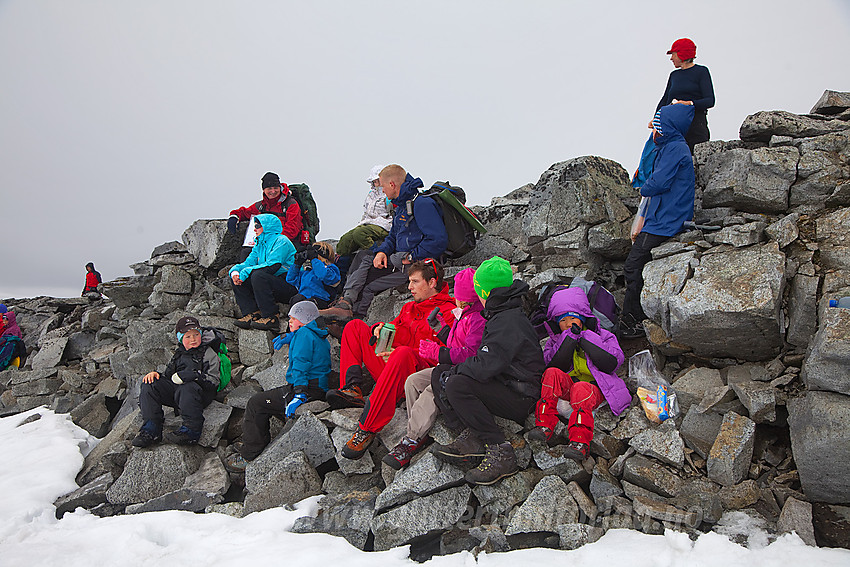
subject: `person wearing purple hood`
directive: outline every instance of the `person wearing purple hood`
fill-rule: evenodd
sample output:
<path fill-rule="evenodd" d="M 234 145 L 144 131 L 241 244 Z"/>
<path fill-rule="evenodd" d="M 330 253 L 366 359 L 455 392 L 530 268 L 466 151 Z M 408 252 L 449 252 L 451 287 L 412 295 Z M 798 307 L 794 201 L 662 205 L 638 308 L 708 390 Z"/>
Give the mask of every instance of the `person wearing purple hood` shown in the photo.
<path fill-rule="evenodd" d="M 9 365 L 21 366 L 26 356 L 26 350 L 22 338 L 21 330 L 16 321 L 16 314 L 8 310 L 6 304 L 0 304 L 0 370 L 5 370 Z"/>
<path fill-rule="evenodd" d="M 579 288 L 568 288 L 556 292 L 551 298 L 547 314 L 549 319 L 558 323 L 562 333 L 550 337 L 544 348 L 543 354 L 547 367 L 542 377 L 541 396 L 536 407 L 535 426 L 528 438 L 546 442 L 552 438 L 558 419 L 558 399 L 568 401 L 572 409 L 568 423 L 569 443 L 565 451 L 565 457 L 581 461 L 588 457 L 594 426 L 593 412 L 605 399 L 616 416 L 622 413 L 631 404 L 631 396 L 624 382 L 615 373 L 625 358 L 615 335 L 601 327 L 593 315 L 585 292 Z"/>

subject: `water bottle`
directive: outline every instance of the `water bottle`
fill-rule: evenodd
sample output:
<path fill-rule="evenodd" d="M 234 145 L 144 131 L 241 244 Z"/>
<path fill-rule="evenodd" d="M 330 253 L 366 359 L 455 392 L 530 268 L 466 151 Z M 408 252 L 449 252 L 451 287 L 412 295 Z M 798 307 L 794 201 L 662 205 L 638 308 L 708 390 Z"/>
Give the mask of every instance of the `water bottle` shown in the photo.
<path fill-rule="evenodd" d="M 375 353 L 377 354 L 390 351 L 392 348 L 392 344 L 394 340 L 395 330 L 395 326 L 389 323 L 385 323 L 380 330 L 378 339 L 375 348 Z"/>
<path fill-rule="evenodd" d="M 829 307 L 846 308 L 850 308 L 850 296 L 846 296 L 838 299 L 829 299 Z"/>

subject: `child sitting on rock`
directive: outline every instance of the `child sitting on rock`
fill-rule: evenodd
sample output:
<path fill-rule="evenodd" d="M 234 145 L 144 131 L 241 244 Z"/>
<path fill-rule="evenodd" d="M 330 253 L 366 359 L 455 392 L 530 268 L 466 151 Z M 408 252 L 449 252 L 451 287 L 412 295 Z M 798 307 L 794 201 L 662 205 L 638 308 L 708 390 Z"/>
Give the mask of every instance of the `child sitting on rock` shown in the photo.
<path fill-rule="evenodd" d="M 593 411 L 606 399 L 614 414 L 618 415 L 630 406 L 631 396 L 624 382 L 614 373 L 624 361 L 624 355 L 615 335 L 598 325 L 593 315 L 585 292 L 579 288 L 569 288 L 555 292 L 550 301 L 547 314 L 550 320 L 557 323 L 561 332 L 556 335 L 551 331 L 543 352 L 547 367 L 543 375 L 540 399 L 537 404 L 535 427 L 528 435 L 529 439 L 548 441 L 552 438 L 558 421 L 558 399 L 567 401 L 573 411 L 569 414 L 568 429 L 569 442 L 564 456 L 581 462 L 588 457 L 594 426 Z"/>
<path fill-rule="evenodd" d="M 137 447 L 147 447 L 162 440 L 162 433 L 164 418 L 163 405 L 177 408 L 182 416 L 183 424 L 180 428 L 165 435 L 167 441 L 177 444 L 196 444 L 200 438 L 204 420 L 203 411 L 215 397 L 220 381 L 220 361 L 217 353 L 222 337 L 210 328 L 202 328 L 194 316 L 185 316 L 178 321 L 175 329 L 179 345 L 162 374 L 155 371 L 145 375 L 142 380 L 139 404 L 144 422 L 138 435 L 133 439 L 132 444 Z"/>
<path fill-rule="evenodd" d="M 279 349 L 285 344 L 289 344 L 289 367 L 286 374 L 287 385 L 253 395 L 247 403 L 242 425 L 242 444 L 238 452 L 225 459 L 225 466 L 229 472 L 243 473 L 247 464 L 261 454 L 270 441 L 270 418 L 274 416 L 285 418 L 292 417 L 296 409 L 308 401 L 323 400 L 328 389 L 328 375 L 331 369 L 330 345 L 327 339 L 328 332 L 318 326 L 319 309 L 312 301 L 302 301 L 293 305 L 289 312 L 289 333 L 274 340 L 274 348 Z"/>
<path fill-rule="evenodd" d="M 314 302 L 321 309 L 326 309 L 331 298 L 331 294 L 326 286 L 334 287 L 339 285 L 340 279 L 340 270 L 333 262 L 335 255 L 334 248 L 329 242 L 315 242 L 310 248 L 296 254 L 292 268 L 287 272 L 286 281 L 297 288 L 298 293 L 292 297 L 291 303 L 307 300 Z"/>

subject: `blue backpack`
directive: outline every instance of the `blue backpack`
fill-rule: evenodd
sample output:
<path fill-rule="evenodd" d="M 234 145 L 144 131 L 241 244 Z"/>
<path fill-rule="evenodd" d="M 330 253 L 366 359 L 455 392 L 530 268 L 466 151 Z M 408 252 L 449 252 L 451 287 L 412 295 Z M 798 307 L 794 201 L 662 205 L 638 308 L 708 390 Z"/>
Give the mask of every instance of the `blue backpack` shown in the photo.
<path fill-rule="evenodd" d="M 651 133 L 649 138 L 645 144 L 641 155 L 638 167 L 635 172 L 631 182 L 632 187 L 638 189 L 643 185 L 650 176 L 653 170 L 657 152 L 657 147 L 653 140 Z"/>

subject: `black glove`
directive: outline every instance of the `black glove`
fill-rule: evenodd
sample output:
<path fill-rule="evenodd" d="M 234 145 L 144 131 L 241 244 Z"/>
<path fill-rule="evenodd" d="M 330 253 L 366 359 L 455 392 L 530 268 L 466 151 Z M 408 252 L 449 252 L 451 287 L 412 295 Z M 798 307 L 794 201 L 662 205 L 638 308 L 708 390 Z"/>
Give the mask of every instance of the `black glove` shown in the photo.
<path fill-rule="evenodd" d="M 230 216 L 228 220 L 227 225 L 227 230 L 232 234 L 236 234 L 237 230 L 238 218 L 234 216 Z"/>
<path fill-rule="evenodd" d="M 582 330 L 580 326 L 578 324 L 574 323 L 573 323 L 571 327 L 572 332 L 577 335 L 581 335 Z"/>
<path fill-rule="evenodd" d="M 431 329 L 436 333 L 441 329 L 443 325 L 441 313 L 439 307 L 435 307 L 426 319 Z"/>
<path fill-rule="evenodd" d="M 316 249 L 311 247 L 311 248 L 306 249 L 304 252 L 305 256 L 305 260 L 312 260 L 318 258 L 319 255 L 317 250 Z"/>
<path fill-rule="evenodd" d="M 305 250 L 296 253 L 294 259 L 294 263 L 299 266 L 307 261 L 307 251 Z"/>

